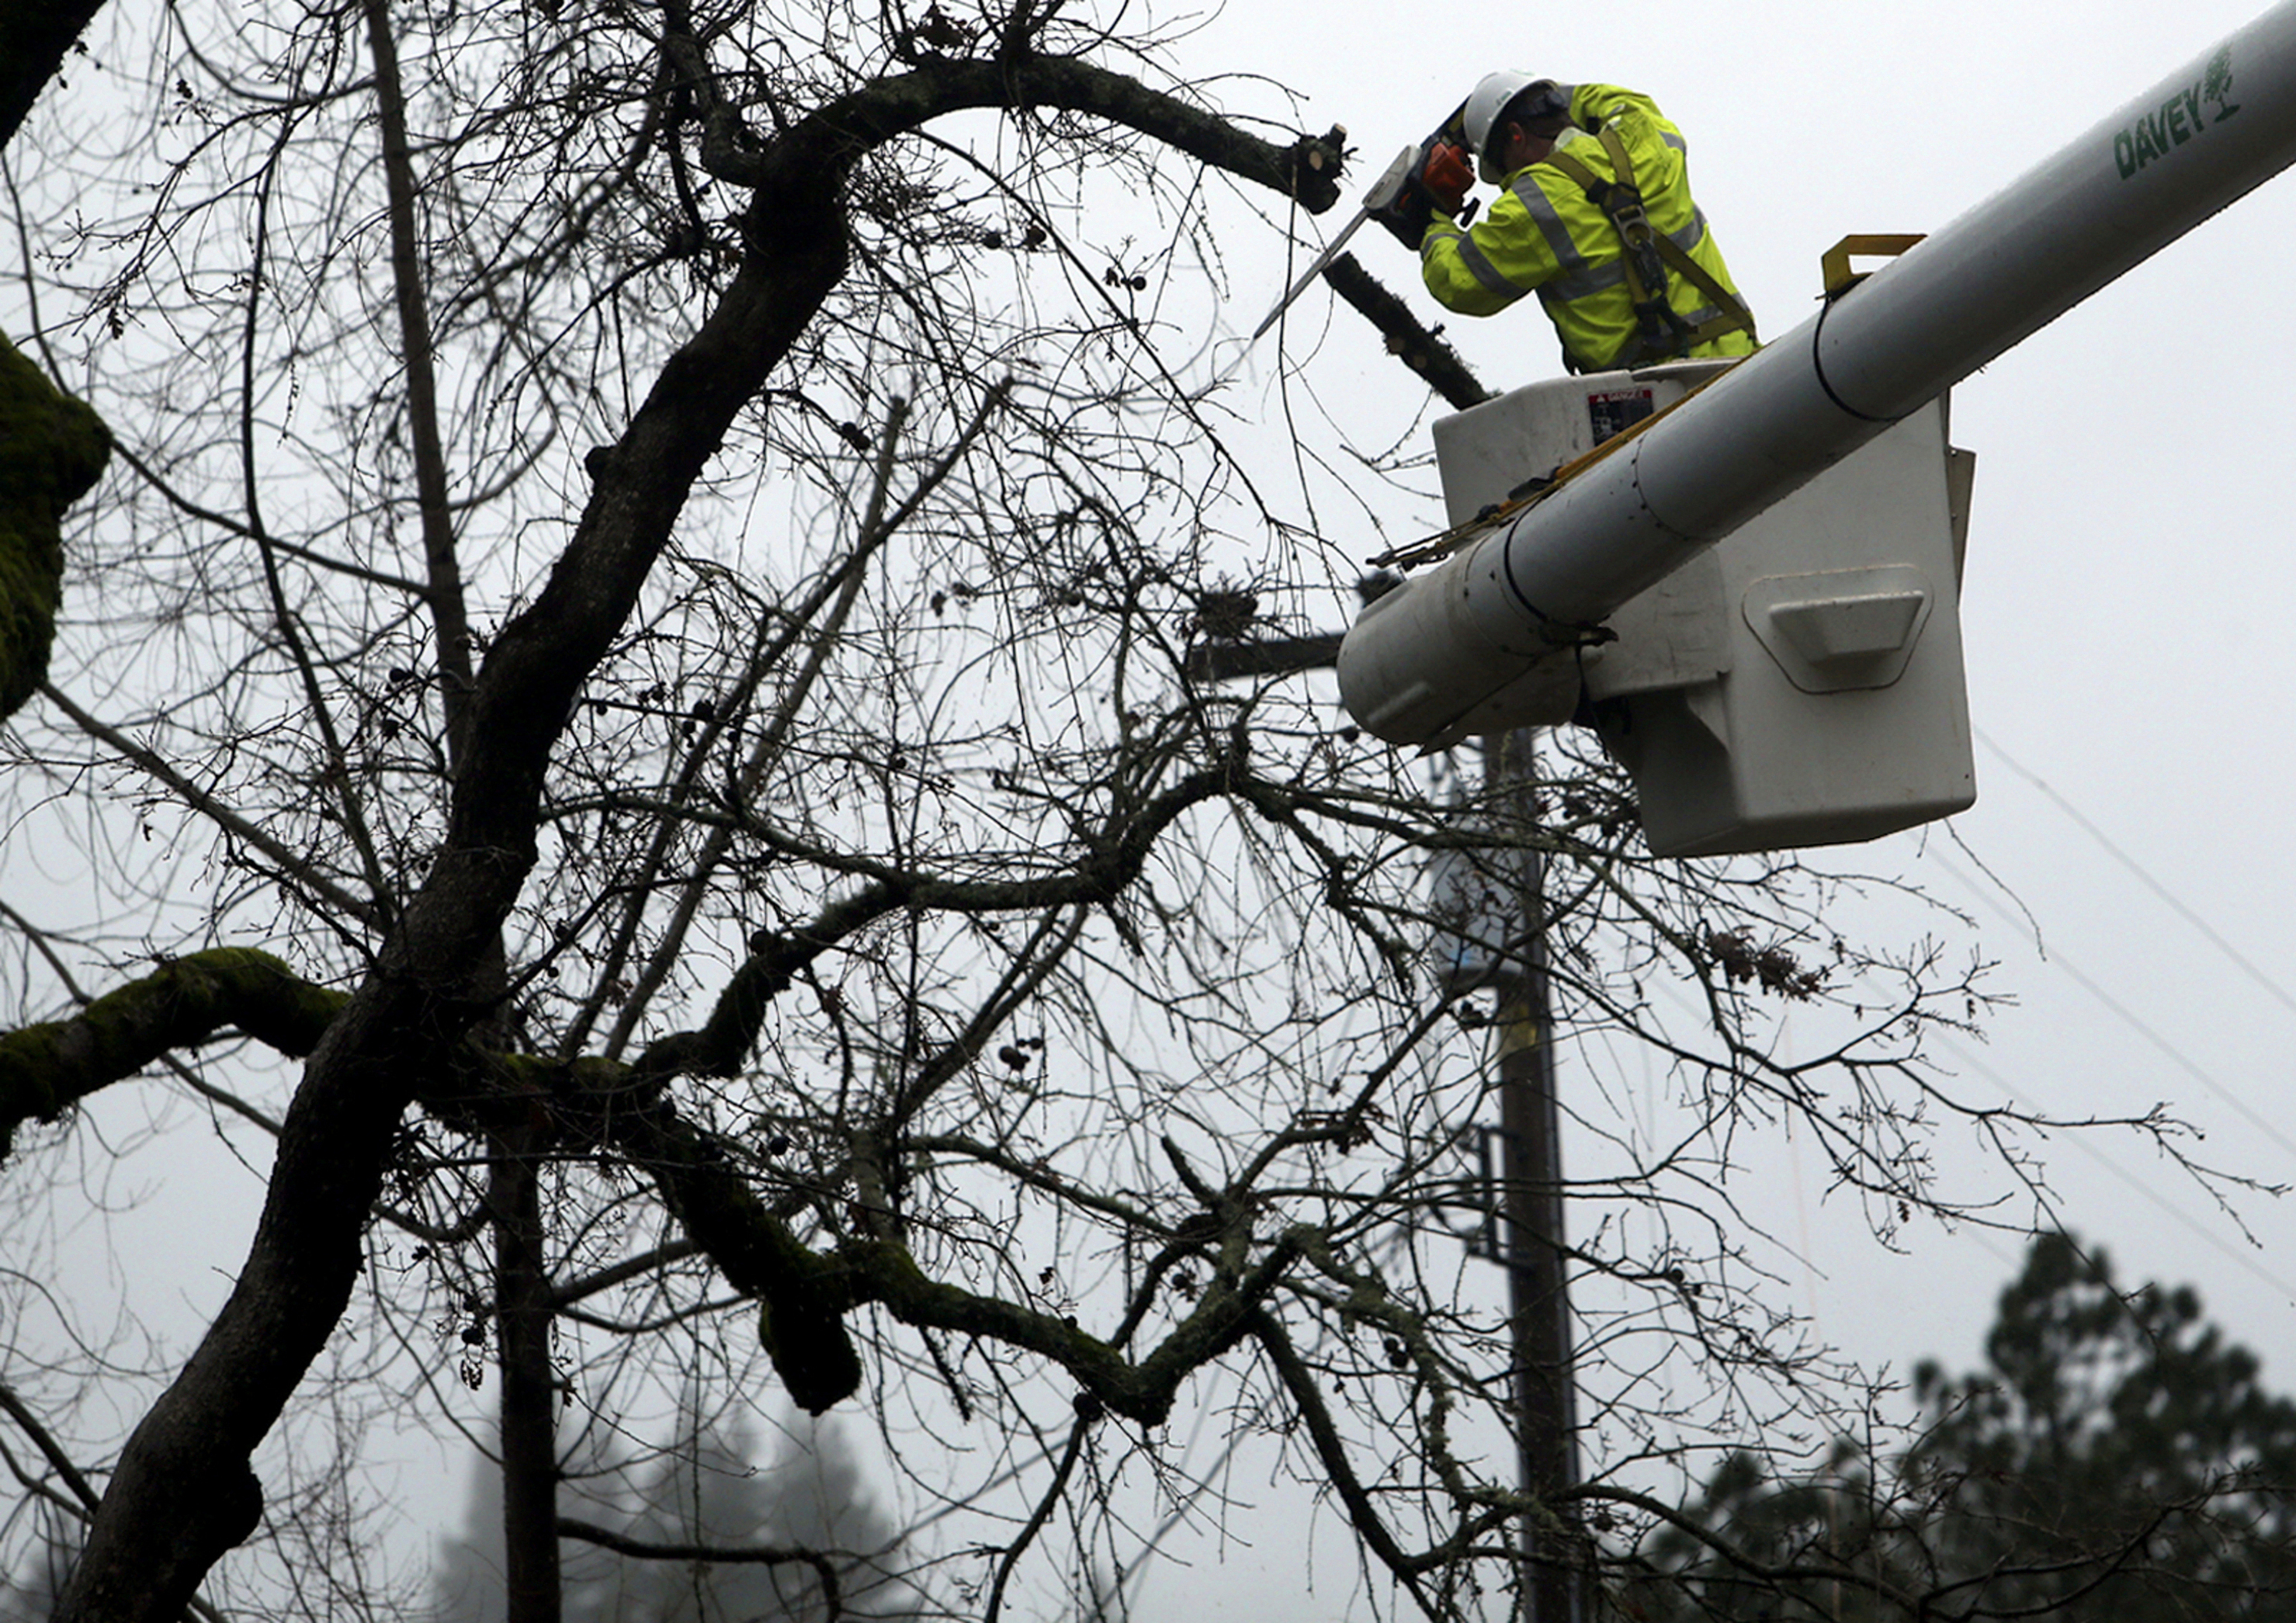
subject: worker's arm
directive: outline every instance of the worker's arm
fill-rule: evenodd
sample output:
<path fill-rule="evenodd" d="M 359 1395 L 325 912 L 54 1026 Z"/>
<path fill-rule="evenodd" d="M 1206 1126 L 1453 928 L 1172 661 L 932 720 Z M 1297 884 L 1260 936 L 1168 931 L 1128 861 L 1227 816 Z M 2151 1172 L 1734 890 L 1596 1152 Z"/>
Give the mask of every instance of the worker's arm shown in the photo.
<path fill-rule="evenodd" d="M 1636 183 L 1647 199 L 1680 182 L 1685 172 L 1686 143 L 1679 128 L 1665 118 L 1651 97 L 1615 86 L 1595 84 L 1575 86 L 1570 102 L 1570 119 L 1580 128 L 1596 132 L 1608 123 L 1615 127 L 1624 139 L 1636 169 Z"/>
<path fill-rule="evenodd" d="M 1468 231 L 1448 217 L 1438 215 L 1431 223 L 1421 243 L 1423 281 L 1433 297 L 1447 308 L 1459 314 L 1478 316 L 1494 314 L 1516 301 L 1526 291 L 1498 272 Z"/>
<path fill-rule="evenodd" d="M 1523 171 L 1502 192 L 1483 217 L 1470 229 L 1439 213 L 1422 239 L 1423 277 L 1431 295 L 1446 307 L 1464 316 L 1488 316 L 1506 307 L 1560 274 L 1561 267 L 1551 243 L 1534 221 L 1517 187 L 1538 188 L 1530 171 Z"/>

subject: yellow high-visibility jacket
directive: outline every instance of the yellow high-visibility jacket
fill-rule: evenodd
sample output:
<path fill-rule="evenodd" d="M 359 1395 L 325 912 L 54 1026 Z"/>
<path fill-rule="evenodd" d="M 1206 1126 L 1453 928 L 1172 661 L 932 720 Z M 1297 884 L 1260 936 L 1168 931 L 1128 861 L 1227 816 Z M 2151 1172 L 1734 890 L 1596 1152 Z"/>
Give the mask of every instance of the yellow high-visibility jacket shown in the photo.
<path fill-rule="evenodd" d="M 1625 250 L 1617 229 L 1571 176 L 1543 160 L 1510 174 L 1485 217 L 1468 230 L 1438 213 L 1422 239 L 1423 275 L 1431 294 L 1447 308 L 1469 316 L 1491 315 L 1535 291 L 1555 326 L 1570 370 L 1587 373 L 1660 358 L 1644 353 L 1622 261 Z M 1648 97 L 1616 86 L 1582 84 L 1571 94 L 1573 128 L 1557 144 L 1602 180 L 1615 180 L 1615 165 L 1593 130 L 1609 121 L 1623 139 L 1649 221 L 1734 295 L 1737 291 L 1688 185 L 1685 138 Z M 1669 272 L 1668 302 L 1693 327 L 1717 316 L 1707 296 L 1680 274 Z M 1752 334 L 1742 330 L 1723 334 L 1688 351 L 1697 357 L 1746 355 L 1756 348 Z"/>

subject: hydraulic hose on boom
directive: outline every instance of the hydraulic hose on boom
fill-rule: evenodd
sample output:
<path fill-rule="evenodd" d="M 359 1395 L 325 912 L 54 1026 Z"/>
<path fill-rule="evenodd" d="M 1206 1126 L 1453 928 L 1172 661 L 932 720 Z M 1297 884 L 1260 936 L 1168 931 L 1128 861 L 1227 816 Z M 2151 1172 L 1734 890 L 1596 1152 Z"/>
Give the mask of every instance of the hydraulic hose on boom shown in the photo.
<path fill-rule="evenodd" d="M 1712 383 L 1617 450 L 1557 484 L 1517 517 L 1372 605 L 1347 635 L 1338 659 L 1346 707 L 1370 733 L 1398 745 L 1451 742 L 1471 710 L 1584 638 L 1619 607 L 2296 160 L 2296 0 L 2249 25 Z"/>

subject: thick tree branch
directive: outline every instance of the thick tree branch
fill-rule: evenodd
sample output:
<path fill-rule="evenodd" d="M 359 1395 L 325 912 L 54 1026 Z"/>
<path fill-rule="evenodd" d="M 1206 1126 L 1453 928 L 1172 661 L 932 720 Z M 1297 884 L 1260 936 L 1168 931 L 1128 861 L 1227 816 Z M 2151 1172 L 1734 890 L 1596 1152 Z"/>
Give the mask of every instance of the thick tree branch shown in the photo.
<path fill-rule="evenodd" d="M 1302 1253 L 1308 1235 L 1280 1235 L 1256 1262 L 1217 1280 L 1159 1346 L 1137 1361 L 1065 1318 L 929 1279 L 897 1238 L 858 1237 L 829 1252 L 813 1252 L 765 1204 L 714 1139 L 681 1119 L 665 1100 L 613 1091 L 611 1069 L 594 1073 L 607 1091 L 592 1091 L 594 1128 L 656 1182 L 674 1215 L 731 1284 L 759 1302 L 759 1339 L 794 1402 L 816 1414 L 849 1397 L 861 1381 L 860 1361 L 841 1320 L 854 1308 L 876 1303 L 913 1328 L 964 1332 L 1040 1356 L 1065 1369 L 1108 1410 L 1145 1424 L 1161 1423 L 1185 1377 L 1234 1346 L 1245 1334 L 1250 1316 Z M 1250 1212 L 1240 1203 L 1227 1225 L 1238 1248 L 1249 1244 Z"/>
<path fill-rule="evenodd" d="M 59 521 L 65 509 L 94 486 L 111 448 L 109 432 L 90 407 L 61 393 L 31 361 L 0 337 L 0 722 L 20 708 L 44 680 L 61 600 L 63 563 Z M 9 36 L 18 25 L 14 7 L 0 23 L 0 61 L 12 67 Z"/>
<path fill-rule="evenodd" d="M 5 1156 L 14 1128 L 29 1119 L 52 1119 L 88 1094 L 141 1071 L 173 1052 L 199 1045 L 234 1028 L 291 1057 L 309 1054 L 346 997 L 304 982 L 275 956 L 251 949 L 217 948 L 168 962 L 152 974 L 97 998 L 68 1020 L 33 1025 L 0 1036 L 0 1156 Z"/>
<path fill-rule="evenodd" d="M 1295 199 L 1311 213 L 1324 213 L 1338 201 L 1341 155 L 1336 135 L 1278 145 L 1246 133 L 1224 118 L 1078 58 L 1019 53 L 988 59 L 947 59 L 904 74 L 875 78 L 828 103 L 769 143 L 757 143 L 716 93 L 700 48 L 686 30 L 671 34 L 665 51 L 704 107 L 704 165 L 722 179 L 753 188 L 775 189 L 786 151 L 835 166 L 840 174 L 862 155 L 954 112 L 988 109 L 1064 111 L 1105 119 L 1250 183 Z"/>
<path fill-rule="evenodd" d="M 495 1316 L 502 1385 L 499 1432 L 502 1455 L 504 1594 L 508 1623 L 557 1623 L 562 1613 L 562 1578 L 555 1524 L 559 1475 L 555 1433 L 557 1387 L 551 1356 L 552 1301 L 545 1254 L 540 1153 L 545 1135 L 533 1124 L 522 1124 L 492 1137 L 488 1203 L 494 1239 Z"/>
<path fill-rule="evenodd" d="M 1344 301 L 1372 323 L 1384 340 L 1387 349 L 1419 375 L 1455 409 L 1464 410 L 1493 398 L 1449 345 L 1422 324 L 1403 300 L 1373 276 L 1352 254 L 1342 253 L 1323 270 L 1324 277 Z"/>
<path fill-rule="evenodd" d="M 63 0 L 58 4 L 37 0 L 8 0 L 0 6 L 0 147 L 12 139 L 49 80 L 56 78 L 81 33 L 102 8 L 102 0 Z"/>

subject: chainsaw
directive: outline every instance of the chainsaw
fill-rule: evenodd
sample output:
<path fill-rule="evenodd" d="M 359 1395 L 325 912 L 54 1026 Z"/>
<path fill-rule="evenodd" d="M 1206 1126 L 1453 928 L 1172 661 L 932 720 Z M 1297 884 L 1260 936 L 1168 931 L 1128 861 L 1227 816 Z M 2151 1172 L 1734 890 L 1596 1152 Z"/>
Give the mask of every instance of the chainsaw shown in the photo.
<path fill-rule="evenodd" d="M 1432 135 L 1401 151 L 1369 188 L 1357 214 L 1296 279 L 1250 337 L 1254 342 L 1273 326 L 1311 282 L 1333 262 L 1364 223 L 1376 218 L 1414 249 L 1439 198 L 1463 196 L 1473 180 L 1469 156 L 1457 134 L 1459 117 L 1457 113 Z M 1462 225 L 1472 213 L 1471 202 L 1456 211 Z"/>

